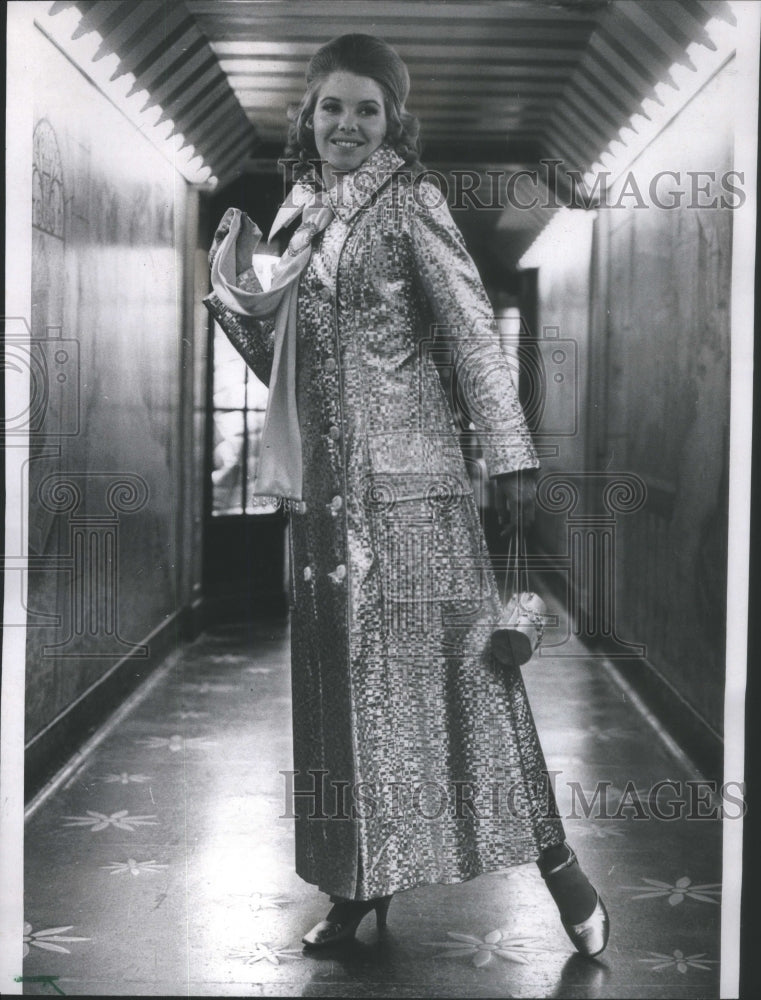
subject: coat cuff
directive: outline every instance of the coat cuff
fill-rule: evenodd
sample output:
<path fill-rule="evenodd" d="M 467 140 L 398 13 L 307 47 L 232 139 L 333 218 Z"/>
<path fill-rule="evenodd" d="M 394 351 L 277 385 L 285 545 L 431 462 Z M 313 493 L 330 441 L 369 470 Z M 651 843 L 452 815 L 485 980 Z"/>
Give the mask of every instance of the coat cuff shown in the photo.
<path fill-rule="evenodd" d="M 513 445 L 504 445 L 498 448 L 490 447 L 488 442 L 482 445 L 482 450 L 490 479 L 500 475 L 520 471 L 540 468 L 540 463 L 532 443 L 528 442 L 518 442 Z"/>

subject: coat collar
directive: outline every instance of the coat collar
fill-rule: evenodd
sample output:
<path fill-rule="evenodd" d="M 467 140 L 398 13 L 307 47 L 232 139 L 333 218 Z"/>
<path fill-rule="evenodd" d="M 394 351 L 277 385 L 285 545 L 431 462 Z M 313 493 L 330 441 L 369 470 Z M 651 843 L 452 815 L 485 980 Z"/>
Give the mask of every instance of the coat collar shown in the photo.
<path fill-rule="evenodd" d="M 356 170 L 349 173 L 336 175 L 335 183 L 327 190 L 322 188 L 313 171 L 294 185 L 278 212 L 269 235 L 270 241 L 277 232 L 291 224 L 307 207 L 319 208 L 327 201 L 338 218 L 345 223 L 350 221 L 356 214 L 369 204 L 375 194 L 404 163 L 404 159 L 384 143 Z"/>
<path fill-rule="evenodd" d="M 370 203 L 376 193 L 399 167 L 404 164 L 404 160 L 393 150 L 385 144 L 374 151 L 358 169 L 349 173 L 336 175 L 335 183 L 327 190 L 327 196 L 335 215 L 345 223 Z"/>

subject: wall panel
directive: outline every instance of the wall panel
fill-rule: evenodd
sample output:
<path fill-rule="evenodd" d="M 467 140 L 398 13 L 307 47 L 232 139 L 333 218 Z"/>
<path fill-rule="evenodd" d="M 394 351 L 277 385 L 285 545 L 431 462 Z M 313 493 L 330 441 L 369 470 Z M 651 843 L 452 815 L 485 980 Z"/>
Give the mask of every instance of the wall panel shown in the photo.
<path fill-rule="evenodd" d="M 180 450 L 182 275 L 176 244 L 184 223 L 186 184 L 168 162 L 40 32 L 35 32 L 39 49 L 34 87 L 34 205 L 31 323 L 38 368 L 41 405 L 30 448 L 29 553 L 38 566 L 29 575 L 26 740 L 30 740 L 69 708 L 126 655 L 140 652 L 133 669 L 139 674 L 153 651 L 147 637 L 171 618 L 187 596 L 178 592 L 178 519 L 181 507 Z"/>
<path fill-rule="evenodd" d="M 621 198 L 615 187 L 608 207 L 598 210 L 592 258 L 559 254 L 540 269 L 540 323 L 560 323 L 563 330 L 577 329 L 589 346 L 583 361 L 589 383 L 583 410 L 587 430 L 584 460 L 576 450 L 563 454 L 553 467 L 574 474 L 584 470 L 631 473 L 645 484 L 648 500 L 638 511 L 616 516 L 615 625 L 619 639 L 643 645 L 649 663 L 715 736 L 722 728 L 724 664 L 724 601 L 726 584 L 731 244 L 732 214 L 721 179 L 732 166 L 732 137 L 726 108 L 732 99 L 732 61 L 719 72 L 642 153 L 629 170 L 628 196 Z M 547 517 L 541 528 L 548 546 L 557 547 L 563 518 Z M 582 312 L 575 300 L 580 300 L 592 274 L 589 335 L 584 333 Z M 652 179 L 658 178 L 656 196 L 667 208 L 654 203 Z M 578 282 L 578 294 L 568 294 L 572 282 Z M 586 496 L 587 513 L 592 512 L 592 496 Z"/>

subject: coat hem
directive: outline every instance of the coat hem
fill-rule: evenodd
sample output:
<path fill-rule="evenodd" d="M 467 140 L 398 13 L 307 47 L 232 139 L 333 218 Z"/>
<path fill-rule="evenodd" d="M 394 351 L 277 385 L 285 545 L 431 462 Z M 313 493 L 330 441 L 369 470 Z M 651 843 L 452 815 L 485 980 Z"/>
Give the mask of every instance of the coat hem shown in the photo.
<path fill-rule="evenodd" d="M 333 888 L 327 887 L 318 880 L 314 880 L 297 872 L 301 879 L 311 885 L 315 885 L 320 892 L 330 895 L 362 901 L 433 885 L 454 885 L 468 882 L 482 875 L 503 872 L 532 863 L 537 861 L 540 852 L 538 848 L 536 853 L 522 860 L 516 860 L 510 864 L 486 865 L 479 870 L 469 874 L 462 874 L 442 875 L 436 878 L 425 878 L 408 884 L 402 883 L 397 885 L 393 881 L 372 895 L 361 894 L 350 897 L 343 896 Z"/>

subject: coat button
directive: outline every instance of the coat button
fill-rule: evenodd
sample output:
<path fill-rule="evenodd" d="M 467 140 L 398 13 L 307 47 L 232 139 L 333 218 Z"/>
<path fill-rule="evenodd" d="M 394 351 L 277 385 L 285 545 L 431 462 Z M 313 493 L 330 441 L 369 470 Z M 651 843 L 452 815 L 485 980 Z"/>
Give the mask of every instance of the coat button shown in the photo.
<path fill-rule="evenodd" d="M 334 358 L 328 358 L 325 362 L 324 367 L 327 372 L 331 373 L 336 372 L 337 364 Z"/>
<path fill-rule="evenodd" d="M 303 577 L 306 582 L 310 581 L 312 577 L 312 570 L 310 566 L 306 566 L 303 571 Z"/>
<path fill-rule="evenodd" d="M 334 496 L 329 505 L 331 512 L 332 516 L 335 517 L 337 516 L 343 504 L 343 498 L 339 495 Z"/>
<path fill-rule="evenodd" d="M 346 566 L 343 564 L 339 564 L 334 571 L 328 574 L 328 575 L 333 582 L 337 583 L 341 581 L 345 578 L 346 574 Z"/>
<path fill-rule="evenodd" d="M 332 440 L 336 441 L 340 436 L 340 428 L 336 425 L 331 425 L 328 429 L 328 435 Z"/>
<path fill-rule="evenodd" d="M 327 286 L 323 286 L 319 291 L 319 295 L 322 300 L 326 302 L 330 301 L 332 298 L 332 294 L 331 290 Z"/>

